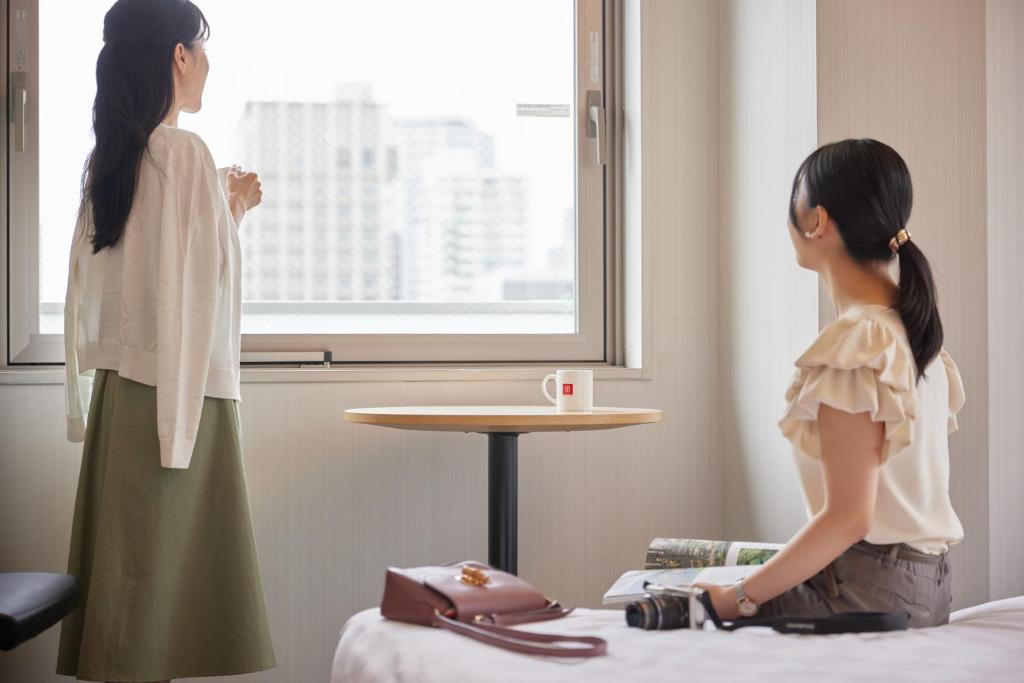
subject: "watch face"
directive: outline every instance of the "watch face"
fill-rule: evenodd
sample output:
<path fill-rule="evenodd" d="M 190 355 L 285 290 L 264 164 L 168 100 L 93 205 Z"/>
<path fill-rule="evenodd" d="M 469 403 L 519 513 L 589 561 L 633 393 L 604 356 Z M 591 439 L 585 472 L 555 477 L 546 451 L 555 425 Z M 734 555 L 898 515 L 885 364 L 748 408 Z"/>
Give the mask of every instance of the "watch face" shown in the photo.
<path fill-rule="evenodd" d="M 757 611 L 757 606 L 752 602 L 748 600 L 743 600 L 745 601 L 740 602 L 738 606 L 739 611 L 742 616 L 747 617 L 753 616 Z"/>

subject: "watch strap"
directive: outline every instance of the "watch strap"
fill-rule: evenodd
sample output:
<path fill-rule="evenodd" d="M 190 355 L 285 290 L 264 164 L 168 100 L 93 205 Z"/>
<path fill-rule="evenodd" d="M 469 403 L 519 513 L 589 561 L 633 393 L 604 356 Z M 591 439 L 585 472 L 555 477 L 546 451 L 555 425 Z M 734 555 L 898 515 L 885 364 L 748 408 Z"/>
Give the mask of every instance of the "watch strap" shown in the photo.
<path fill-rule="evenodd" d="M 736 590 L 737 602 L 741 614 L 748 617 L 755 615 L 759 606 L 746 594 L 744 586 L 744 577 L 741 577 L 734 585 Z"/>

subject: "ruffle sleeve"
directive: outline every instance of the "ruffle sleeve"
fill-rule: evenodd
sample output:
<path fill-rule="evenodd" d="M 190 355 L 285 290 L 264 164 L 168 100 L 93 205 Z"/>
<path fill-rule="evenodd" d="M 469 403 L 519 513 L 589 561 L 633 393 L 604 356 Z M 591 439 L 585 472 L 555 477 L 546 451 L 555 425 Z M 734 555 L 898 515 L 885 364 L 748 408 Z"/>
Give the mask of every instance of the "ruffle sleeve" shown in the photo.
<path fill-rule="evenodd" d="M 958 430 L 957 416 L 965 402 L 965 394 L 960 373 L 953 359 L 943 348 L 939 354 L 946 372 L 949 388 L 948 435 Z"/>
<path fill-rule="evenodd" d="M 885 433 L 882 452 L 882 462 L 906 449 L 912 443 L 912 424 L 917 415 L 915 364 L 910 350 L 887 325 L 868 318 L 840 318 L 826 327 L 818 338 L 796 362 L 797 370 L 793 381 L 786 394 L 787 407 L 779 425 L 783 434 L 801 452 L 814 459 L 822 458 L 818 420 L 819 407 L 824 404 L 849 413 L 869 413 L 872 421 L 885 423 Z"/>

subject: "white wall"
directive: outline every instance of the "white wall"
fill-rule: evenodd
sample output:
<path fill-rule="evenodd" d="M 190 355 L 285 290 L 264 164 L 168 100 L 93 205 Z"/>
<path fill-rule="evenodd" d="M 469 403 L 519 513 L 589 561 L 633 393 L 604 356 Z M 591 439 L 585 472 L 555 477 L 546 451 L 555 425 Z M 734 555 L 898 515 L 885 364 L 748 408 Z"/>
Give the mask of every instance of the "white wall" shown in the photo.
<path fill-rule="evenodd" d="M 1019 0 L 988 0 L 986 7 L 987 57 L 986 62 L 988 217 L 988 274 L 989 400 L 990 594 L 993 599 L 1024 594 L 1024 495 L 1024 459 L 1021 455 L 1024 433 L 1021 409 L 1024 404 L 1024 310 L 1021 304 L 1024 276 L 1020 261 L 1024 255 L 1024 191 L 1024 40 L 1024 3 Z"/>
<path fill-rule="evenodd" d="M 767 3 L 760 0 L 732 0 L 720 4 L 719 33 L 720 75 L 718 83 L 720 118 L 720 214 L 721 416 L 722 452 L 727 478 L 723 512 L 728 537 L 784 543 L 806 520 L 805 507 L 795 474 L 791 449 L 776 425 L 784 410 L 784 393 L 793 375 L 793 362 L 817 334 L 817 275 L 797 267 L 787 228 L 787 210 L 793 174 L 805 156 L 816 147 L 815 34 L 815 0 Z"/>

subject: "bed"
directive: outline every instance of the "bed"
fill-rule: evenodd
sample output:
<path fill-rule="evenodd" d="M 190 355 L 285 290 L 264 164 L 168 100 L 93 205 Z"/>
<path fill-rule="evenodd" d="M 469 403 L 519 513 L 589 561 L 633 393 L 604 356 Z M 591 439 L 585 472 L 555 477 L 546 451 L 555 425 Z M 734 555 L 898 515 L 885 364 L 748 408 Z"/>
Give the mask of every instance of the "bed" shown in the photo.
<path fill-rule="evenodd" d="M 850 681 L 893 680 L 938 683 L 958 681 L 1024 681 L 1024 596 L 987 603 L 953 613 L 948 626 L 900 632 L 822 636 L 781 635 L 767 628 L 752 627 L 733 632 L 697 632 L 685 630 L 648 632 L 626 627 L 622 611 L 581 609 L 563 620 L 525 625 L 523 629 L 544 632 L 600 636 L 608 640 L 608 655 L 592 659 L 567 661 L 513 654 L 443 630 L 386 621 L 376 608 L 355 614 L 341 630 L 332 668 L 332 683 L 436 682 L 573 681 L 752 681 Z"/>

